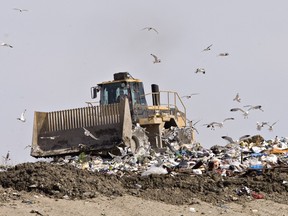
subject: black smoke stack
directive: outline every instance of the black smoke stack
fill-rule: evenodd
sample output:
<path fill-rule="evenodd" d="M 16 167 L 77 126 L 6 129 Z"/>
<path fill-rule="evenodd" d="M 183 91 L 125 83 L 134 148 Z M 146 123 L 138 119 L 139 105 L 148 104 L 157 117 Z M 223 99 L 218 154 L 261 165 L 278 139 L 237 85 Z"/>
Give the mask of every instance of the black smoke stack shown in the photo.
<path fill-rule="evenodd" d="M 152 93 L 152 101 L 154 106 L 159 106 L 160 104 L 160 99 L 159 86 L 155 84 L 153 84 L 151 85 Z"/>

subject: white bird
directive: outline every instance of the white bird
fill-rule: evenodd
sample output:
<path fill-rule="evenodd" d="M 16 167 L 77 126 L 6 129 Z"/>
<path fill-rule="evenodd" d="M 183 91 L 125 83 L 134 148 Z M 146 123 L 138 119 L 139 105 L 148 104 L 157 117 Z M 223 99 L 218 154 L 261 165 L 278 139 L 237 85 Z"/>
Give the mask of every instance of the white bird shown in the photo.
<path fill-rule="evenodd" d="M 247 110 L 244 110 L 240 108 L 233 108 L 229 110 L 233 112 L 237 111 L 241 111 L 243 114 L 245 119 L 246 118 L 247 120 L 249 112 L 249 111 L 253 109 L 258 109 L 264 111 L 260 108 L 263 106 L 259 105 L 255 106 L 247 105 L 251 107 Z M 245 105 L 244 107 L 246 107 Z"/>
<path fill-rule="evenodd" d="M 27 9 L 15 8 L 12 9 L 17 10 L 20 12 L 29 11 Z"/>
<path fill-rule="evenodd" d="M 205 74 L 206 72 L 204 68 L 197 68 L 195 72 L 196 73 L 201 73 Z"/>
<path fill-rule="evenodd" d="M 230 143 L 228 144 L 233 143 L 238 143 L 251 137 L 249 136 L 251 135 L 243 135 L 245 136 L 241 136 L 238 140 L 235 140 L 228 136 L 222 136 L 221 138 L 226 140 Z"/>
<path fill-rule="evenodd" d="M 8 151 L 6 155 L 6 157 L 2 156 L 5 162 L 6 165 L 7 163 L 10 159 L 10 151 Z"/>
<path fill-rule="evenodd" d="M 93 107 L 94 106 L 93 103 L 99 103 L 97 102 L 85 102 L 88 106 L 89 107 Z"/>
<path fill-rule="evenodd" d="M 33 145 L 28 145 L 23 149 L 31 148 L 32 146 Z"/>
<path fill-rule="evenodd" d="M 261 105 L 255 105 L 257 106 L 250 105 L 246 105 L 243 107 L 249 107 L 248 111 L 249 110 L 253 110 L 257 109 L 263 111 L 261 112 L 265 111 L 263 110 Z"/>
<path fill-rule="evenodd" d="M 10 161 L 10 151 L 8 151 L 6 155 L 5 159 L 6 163 L 9 159 Z"/>
<path fill-rule="evenodd" d="M 161 58 L 160 60 L 156 55 L 152 54 L 150 55 L 154 57 L 154 62 L 152 63 L 160 63 L 161 62 Z"/>
<path fill-rule="evenodd" d="M 84 127 L 83 126 L 84 131 L 84 135 L 89 136 L 94 139 L 97 140 L 99 140 L 99 138 L 95 137 L 91 132 Z"/>
<path fill-rule="evenodd" d="M 122 157 L 126 156 L 128 153 L 128 149 L 131 147 L 125 146 L 124 148 L 122 147 L 116 146 L 119 150 L 121 154 Z"/>
<path fill-rule="evenodd" d="M 22 122 L 26 122 L 25 114 L 26 110 L 25 108 L 23 112 L 22 112 L 20 117 L 16 119 L 19 120 Z"/>
<path fill-rule="evenodd" d="M 238 92 L 233 100 L 234 101 L 236 101 L 240 103 L 241 101 L 241 99 L 239 94 Z"/>
<path fill-rule="evenodd" d="M 269 131 L 273 131 L 273 126 L 279 121 L 277 121 L 272 124 L 271 125 L 267 123 L 267 124 L 269 128 L 268 129 Z"/>
<path fill-rule="evenodd" d="M 198 131 L 195 127 L 195 125 L 201 120 L 196 121 L 198 122 L 193 123 L 193 120 L 188 120 L 187 118 L 188 127 L 189 127 L 193 130 L 197 132 L 198 135 L 199 133 Z"/>
<path fill-rule="evenodd" d="M 60 136 L 61 135 L 57 135 L 55 136 L 41 137 L 39 138 L 42 139 L 47 139 L 54 140 Z"/>
<path fill-rule="evenodd" d="M 1 46 L 10 47 L 8 48 L 13 48 L 13 46 L 4 42 L 3 43 L 2 41 Z"/>
<path fill-rule="evenodd" d="M 125 162 L 125 160 L 123 160 L 127 155 L 128 157 L 128 149 L 131 147 L 127 147 L 127 146 L 123 148 L 118 146 L 116 146 L 119 150 L 121 154 L 122 155 L 115 155 L 109 152 L 108 153 L 111 157 L 112 158 L 112 162 L 121 163 L 121 162 Z"/>
<path fill-rule="evenodd" d="M 264 126 L 265 125 L 269 124 L 267 123 L 269 122 L 260 122 L 262 123 L 256 122 L 256 128 L 259 132 Z"/>
<path fill-rule="evenodd" d="M 151 31 L 152 30 L 156 32 L 158 35 L 159 33 L 155 28 L 151 27 L 146 27 L 141 30 L 146 30 Z"/>
<path fill-rule="evenodd" d="M 214 44 L 209 45 L 207 48 L 206 48 L 202 51 L 207 51 L 211 50 L 211 46 Z"/>
<path fill-rule="evenodd" d="M 193 94 L 183 96 L 180 98 L 184 98 L 189 99 L 194 95 L 198 95 L 200 93 L 191 93 Z"/>
<path fill-rule="evenodd" d="M 246 111 L 240 108 L 233 108 L 229 110 L 232 112 L 241 111 L 243 114 L 245 119 L 249 118 L 248 117 L 249 111 L 248 110 Z"/>
<path fill-rule="evenodd" d="M 230 54 L 228 53 L 221 53 L 217 56 L 228 56 Z"/>
<path fill-rule="evenodd" d="M 212 122 L 208 124 L 204 124 L 203 126 L 207 126 L 205 127 L 210 128 L 211 126 L 211 130 L 214 130 L 216 125 L 217 126 L 220 128 L 222 128 L 224 126 L 224 122 L 228 120 L 234 120 L 234 118 L 226 118 L 221 122 Z"/>

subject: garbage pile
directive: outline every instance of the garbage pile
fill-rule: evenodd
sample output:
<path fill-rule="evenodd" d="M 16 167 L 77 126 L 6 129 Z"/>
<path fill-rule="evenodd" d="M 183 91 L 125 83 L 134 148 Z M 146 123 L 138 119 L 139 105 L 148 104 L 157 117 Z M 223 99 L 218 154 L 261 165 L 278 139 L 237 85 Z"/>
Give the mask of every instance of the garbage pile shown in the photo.
<path fill-rule="evenodd" d="M 18 191 L 34 192 L 56 198 L 71 199 L 83 199 L 96 197 L 100 194 L 107 196 L 120 196 L 127 194 L 147 199 L 157 200 L 172 204 L 190 204 L 196 198 L 211 203 L 240 202 L 255 199 L 269 199 L 283 203 L 288 204 L 288 166 L 287 139 L 283 138 L 265 141 L 261 136 L 253 136 L 239 142 L 230 143 L 225 146 L 213 146 L 208 149 L 202 147 L 200 143 L 185 144 L 181 142 L 178 135 L 190 131 L 173 128 L 163 133 L 163 140 L 167 143 L 165 148 L 157 152 L 148 145 L 143 145 L 133 154 L 128 147 L 117 147 L 118 152 L 110 151 L 108 157 L 93 156 L 83 152 L 77 156 L 71 156 L 52 161 L 19 164 L 0 172 L 0 188 L 12 188 Z"/>
<path fill-rule="evenodd" d="M 162 138 L 166 144 L 165 148 L 158 152 L 152 149 L 150 145 L 143 145 L 133 154 L 128 147 L 117 147 L 119 151 L 117 155 L 109 152 L 110 157 L 106 158 L 95 156 L 90 156 L 83 153 L 75 157 L 67 157 L 57 161 L 57 163 L 69 163 L 79 168 L 88 170 L 94 172 L 98 172 L 121 176 L 127 173 L 133 172 L 142 176 L 148 176 L 152 174 L 164 174 L 175 175 L 182 174 L 199 175 L 209 172 L 214 172 L 224 176 L 233 176 L 242 174 L 257 175 L 267 171 L 277 169 L 288 170 L 288 139 L 286 138 L 271 140 L 264 140 L 262 136 L 257 135 L 252 137 L 248 137 L 241 141 L 234 141 L 224 146 L 215 145 L 208 149 L 202 147 L 200 143 L 184 144 L 180 136 L 188 137 L 191 132 L 188 128 L 181 129 L 172 127 L 163 131 Z"/>

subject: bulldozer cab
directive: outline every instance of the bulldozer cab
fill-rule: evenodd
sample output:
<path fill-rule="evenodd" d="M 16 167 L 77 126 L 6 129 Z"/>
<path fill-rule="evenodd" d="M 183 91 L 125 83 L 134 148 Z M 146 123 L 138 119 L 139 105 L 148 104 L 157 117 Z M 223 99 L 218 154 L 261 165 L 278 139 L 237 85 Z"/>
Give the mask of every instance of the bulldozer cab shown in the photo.
<path fill-rule="evenodd" d="M 99 84 L 95 87 L 91 87 L 91 96 L 93 99 L 97 97 L 97 93 L 100 92 L 100 97 L 99 101 L 100 105 L 106 105 L 111 104 L 118 103 L 125 98 L 128 99 L 131 115 L 133 122 L 137 121 L 136 120 L 136 116 L 138 118 L 145 115 L 145 111 L 148 105 L 146 99 L 143 84 L 140 80 L 132 78 L 129 74 L 125 72 L 114 74 L 114 81 L 104 82 Z"/>

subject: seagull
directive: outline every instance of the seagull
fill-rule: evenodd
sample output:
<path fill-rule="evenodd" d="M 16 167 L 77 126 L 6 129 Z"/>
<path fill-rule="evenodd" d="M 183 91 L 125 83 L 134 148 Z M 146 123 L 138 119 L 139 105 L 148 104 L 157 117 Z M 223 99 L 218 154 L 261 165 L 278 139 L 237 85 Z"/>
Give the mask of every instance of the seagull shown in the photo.
<path fill-rule="evenodd" d="M 238 92 L 233 100 L 234 101 L 236 101 L 240 103 L 241 101 L 241 99 Z"/>
<path fill-rule="evenodd" d="M 4 42 L 3 43 L 2 41 L 1 46 L 10 47 L 8 48 L 13 48 L 13 46 Z"/>
<path fill-rule="evenodd" d="M 187 122 L 188 124 L 191 129 L 196 131 L 197 133 L 198 135 L 199 133 L 198 131 L 195 127 L 195 125 L 201 120 L 199 120 L 196 122 L 194 124 L 192 119 L 191 121 L 187 119 Z"/>
<path fill-rule="evenodd" d="M 204 124 L 203 126 L 207 126 L 207 128 L 211 127 L 211 130 L 215 130 L 215 126 L 219 126 L 217 127 L 222 128 L 224 126 L 224 122 L 228 120 L 234 120 L 234 118 L 226 118 L 221 122 L 212 122 L 208 124 Z"/>
<path fill-rule="evenodd" d="M 217 56 L 228 56 L 230 54 L 228 53 L 221 53 Z"/>
<path fill-rule="evenodd" d="M 89 107 L 93 107 L 94 106 L 93 103 L 99 103 L 97 102 L 85 102 L 88 106 Z"/>
<path fill-rule="evenodd" d="M 274 122 L 274 123 L 270 125 L 267 123 L 268 127 L 269 127 L 268 130 L 272 132 L 273 130 L 273 126 L 279 121 Z"/>
<path fill-rule="evenodd" d="M 5 159 L 6 163 L 9 159 L 10 161 L 10 151 L 8 151 L 6 155 Z"/>
<path fill-rule="evenodd" d="M 117 146 L 116 146 L 119 150 L 121 154 L 122 155 L 115 155 L 109 152 L 108 153 L 111 157 L 113 162 L 119 163 L 123 162 L 124 156 L 125 158 L 128 154 L 128 148 L 130 147 L 124 147 L 124 148 Z"/>
<path fill-rule="evenodd" d="M 122 157 L 126 156 L 128 153 L 128 149 L 131 147 L 125 146 L 124 148 L 122 147 L 116 146 L 119 150 L 121 154 Z"/>
<path fill-rule="evenodd" d="M 31 145 L 27 145 L 24 149 L 25 149 L 33 147 Z"/>
<path fill-rule="evenodd" d="M 183 96 L 180 98 L 184 98 L 189 99 L 194 95 L 198 95 L 200 93 L 191 93 L 193 94 Z"/>
<path fill-rule="evenodd" d="M 205 74 L 206 73 L 204 68 L 197 68 L 195 72 L 196 73 L 201 73 Z"/>
<path fill-rule="evenodd" d="M 84 131 L 84 135 L 89 136 L 94 139 L 97 140 L 99 140 L 99 138 L 95 137 L 91 132 L 84 127 L 83 126 Z"/>
<path fill-rule="evenodd" d="M 229 110 L 232 112 L 241 111 L 243 114 L 245 119 L 249 118 L 248 117 L 249 111 L 248 110 L 246 111 L 240 108 L 233 108 Z"/>
<path fill-rule="evenodd" d="M 7 164 L 7 163 L 10 159 L 10 151 L 8 151 L 6 155 L 6 157 L 2 156 L 5 161 L 5 164 Z"/>
<path fill-rule="evenodd" d="M 25 122 L 26 120 L 25 116 L 26 108 L 21 114 L 20 118 L 18 118 L 16 119 L 22 121 L 20 122 Z"/>
<path fill-rule="evenodd" d="M 265 110 L 263 110 L 261 105 L 255 105 L 257 106 L 250 105 L 246 105 L 243 107 L 249 107 L 249 109 L 247 110 L 257 109 L 261 110 L 262 112 Z"/>
<path fill-rule="evenodd" d="M 227 136 L 222 136 L 221 138 L 226 140 L 230 143 L 228 144 L 233 143 L 238 143 L 249 138 L 251 136 L 249 135 L 243 135 L 245 136 L 241 136 L 238 140 L 233 140 L 231 137 Z"/>
<path fill-rule="evenodd" d="M 209 45 L 207 48 L 206 48 L 202 51 L 207 51 L 211 50 L 211 46 L 214 44 Z"/>
<path fill-rule="evenodd" d="M 93 104 L 90 102 L 85 102 L 88 106 L 89 107 L 93 107 Z"/>
<path fill-rule="evenodd" d="M 152 54 L 150 55 L 154 57 L 154 62 L 152 63 L 160 63 L 161 62 L 161 58 L 160 60 L 156 55 Z"/>
<path fill-rule="evenodd" d="M 262 123 L 256 122 L 256 128 L 259 132 L 264 126 L 264 125 L 268 125 L 268 122 L 260 122 Z"/>
<path fill-rule="evenodd" d="M 146 30 L 151 31 L 152 30 L 156 32 L 158 35 L 159 33 L 155 28 L 151 27 L 146 27 L 141 30 Z"/>
<path fill-rule="evenodd" d="M 17 10 L 20 12 L 29 11 L 26 9 L 14 8 L 12 9 Z"/>
<path fill-rule="evenodd" d="M 41 137 L 39 138 L 42 139 L 47 139 L 54 140 L 60 136 L 61 135 L 57 135 L 55 136 Z"/>
<path fill-rule="evenodd" d="M 233 112 L 237 111 L 241 111 L 243 114 L 245 119 L 249 118 L 248 117 L 249 111 L 253 109 L 258 109 L 262 111 L 265 111 L 260 108 L 263 106 L 259 105 L 255 106 L 247 105 L 248 106 L 243 106 L 245 107 L 249 106 L 251 107 L 247 110 L 246 111 L 240 108 L 233 108 L 229 110 Z"/>

